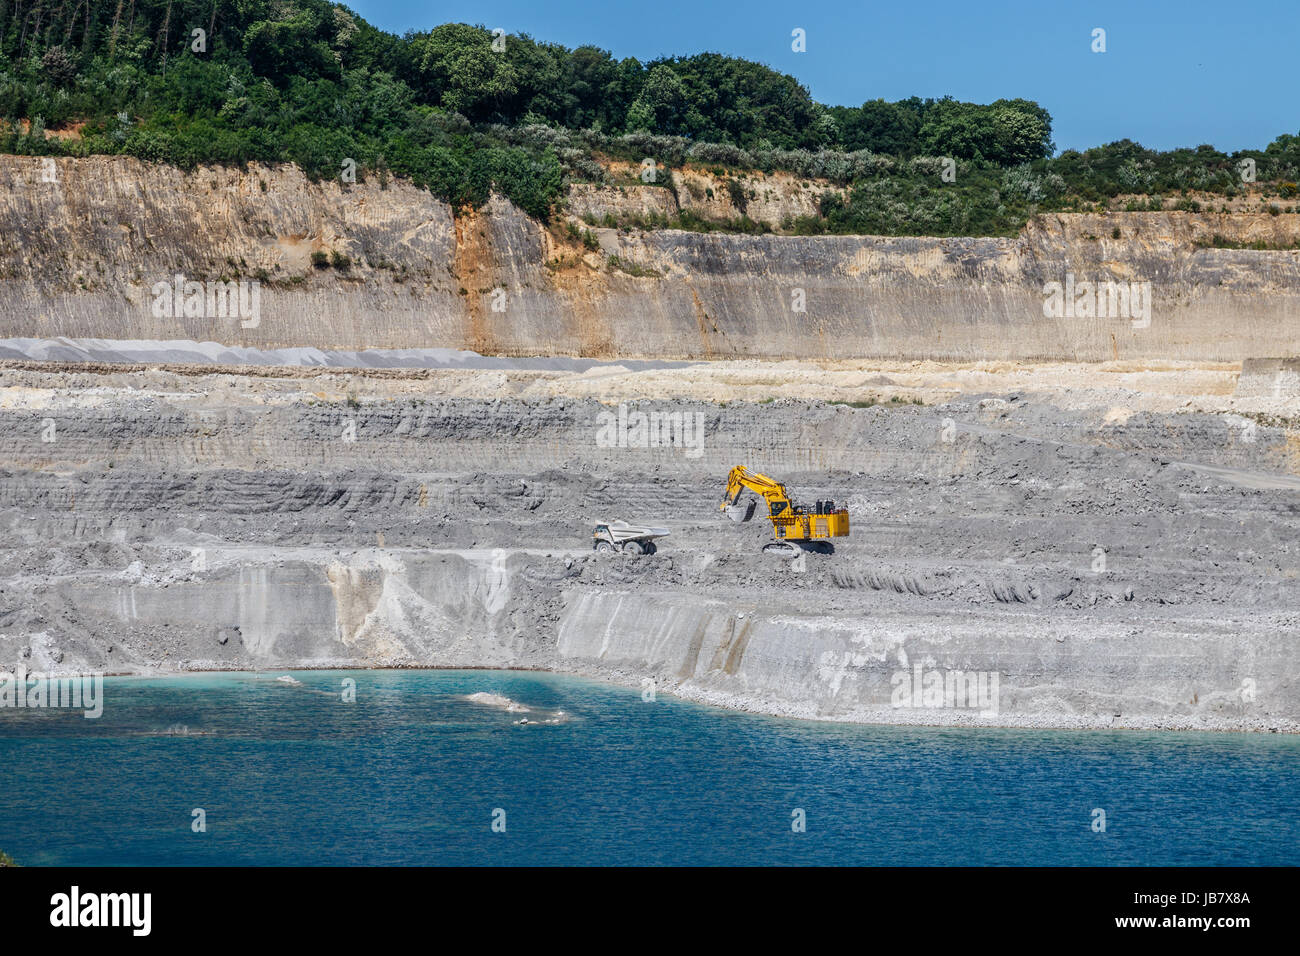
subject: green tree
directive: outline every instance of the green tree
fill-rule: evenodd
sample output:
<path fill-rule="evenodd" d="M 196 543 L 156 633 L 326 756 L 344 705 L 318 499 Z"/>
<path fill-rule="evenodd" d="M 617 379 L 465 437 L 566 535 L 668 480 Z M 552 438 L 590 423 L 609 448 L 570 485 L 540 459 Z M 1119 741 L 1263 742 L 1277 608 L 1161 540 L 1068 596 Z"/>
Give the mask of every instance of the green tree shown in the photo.
<path fill-rule="evenodd" d="M 459 112 L 472 120 L 480 121 L 490 118 L 519 95 L 519 80 L 516 69 L 509 57 L 492 49 L 492 34 L 484 28 L 458 24 L 446 24 L 415 38 L 414 45 L 417 56 L 420 91 L 432 102 L 448 110 Z M 507 47 L 515 40 L 506 37 Z"/>
<path fill-rule="evenodd" d="M 682 135 L 689 133 L 688 118 L 688 103 L 684 85 L 673 69 L 664 64 L 657 64 L 651 68 L 637 98 L 628 110 L 626 126 L 630 130 L 641 130 L 660 133 Z"/>

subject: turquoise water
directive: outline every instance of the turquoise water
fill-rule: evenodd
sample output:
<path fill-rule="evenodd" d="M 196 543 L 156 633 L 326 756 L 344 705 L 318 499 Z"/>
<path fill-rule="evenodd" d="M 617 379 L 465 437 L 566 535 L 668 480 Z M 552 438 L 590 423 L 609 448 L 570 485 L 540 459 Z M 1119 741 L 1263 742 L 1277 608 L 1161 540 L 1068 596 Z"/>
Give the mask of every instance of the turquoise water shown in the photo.
<path fill-rule="evenodd" d="M 759 717 L 695 705 L 666 696 L 644 703 L 640 692 L 552 674 L 464 671 L 296 672 L 296 687 L 254 673 L 105 680 L 105 714 L 95 721 L 70 712 L 0 710 L 0 847 L 27 865 L 308 864 L 882 864 L 1203 865 L 1300 863 L 1300 738 L 1277 735 L 981 730 L 849 726 Z M 465 701 L 474 691 L 502 694 L 535 708 L 532 720 L 567 712 L 559 724 L 515 724 L 521 715 Z M 206 833 L 191 832 L 193 809 L 206 810 Z M 1092 832 L 1093 808 L 1106 810 L 1106 832 Z M 344 678 L 356 681 L 356 702 L 340 698 Z M 806 832 L 791 830 L 796 808 L 805 811 Z M 496 809 L 504 811 L 505 833 L 491 829 Z"/>

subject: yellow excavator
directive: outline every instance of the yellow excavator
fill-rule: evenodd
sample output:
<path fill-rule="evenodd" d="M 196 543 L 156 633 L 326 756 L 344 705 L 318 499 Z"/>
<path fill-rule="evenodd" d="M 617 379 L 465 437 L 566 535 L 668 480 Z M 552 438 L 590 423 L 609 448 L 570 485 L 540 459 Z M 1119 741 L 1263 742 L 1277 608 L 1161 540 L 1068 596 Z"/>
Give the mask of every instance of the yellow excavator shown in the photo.
<path fill-rule="evenodd" d="M 848 509 L 836 508 L 832 500 L 818 501 L 812 509 L 794 503 L 784 485 L 764 475 L 752 473 L 742 466 L 735 466 L 728 475 L 726 495 L 720 507 L 733 521 L 744 522 L 753 518 L 755 501 L 751 498 L 745 505 L 738 502 L 746 488 L 767 501 L 775 539 L 763 548 L 764 552 L 795 556 L 804 548 L 828 549 L 832 547 L 828 541 L 821 547 L 807 543 L 824 539 L 848 536 L 851 530 Z"/>

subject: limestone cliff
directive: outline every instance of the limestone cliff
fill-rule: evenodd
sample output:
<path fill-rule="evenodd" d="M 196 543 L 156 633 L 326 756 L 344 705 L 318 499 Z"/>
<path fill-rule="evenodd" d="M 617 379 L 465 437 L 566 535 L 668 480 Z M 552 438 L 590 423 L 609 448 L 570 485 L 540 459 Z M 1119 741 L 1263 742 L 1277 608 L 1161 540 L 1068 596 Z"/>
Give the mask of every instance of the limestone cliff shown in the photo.
<path fill-rule="evenodd" d="M 600 251 L 589 249 L 559 226 L 550 231 L 500 198 L 457 218 L 448 206 L 404 182 L 312 183 L 293 167 L 203 168 L 189 172 L 118 157 L 54 160 L 7 156 L 0 159 L 0 337 L 193 339 L 262 347 L 307 346 L 338 348 L 447 346 L 508 354 L 570 354 L 609 357 L 996 358 L 1089 360 L 1158 358 L 1232 361 L 1300 352 L 1300 250 L 1207 248 L 1214 236 L 1284 248 L 1300 241 L 1300 216 L 1163 212 L 1040 216 L 1015 239 L 760 236 L 596 230 Z M 241 279 L 260 283 L 260 316 L 256 324 L 210 315 L 158 315 L 153 288 L 179 274 L 191 281 Z M 1111 280 L 1150 285 L 1151 317 L 1044 316 L 1045 286 Z M 584 195 L 585 209 L 600 210 L 600 195 Z"/>

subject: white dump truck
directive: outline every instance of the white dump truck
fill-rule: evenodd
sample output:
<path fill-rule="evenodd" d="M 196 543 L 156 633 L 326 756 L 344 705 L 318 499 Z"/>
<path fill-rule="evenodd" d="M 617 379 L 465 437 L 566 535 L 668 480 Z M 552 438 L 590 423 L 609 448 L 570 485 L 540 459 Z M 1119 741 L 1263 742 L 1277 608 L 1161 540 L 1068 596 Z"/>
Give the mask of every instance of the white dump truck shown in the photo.
<path fill-rule="evenodd" d="M 633 554 L 653 554 L 657 550 L 654 540 L 671 534 L 668 528 L 633 525 L 625 521 L 619 520 L 611 522 L 601 522 L 596 525 L 593 537 L 593 546 L 596 551 L 609 553 L 615 551 Z"/>

